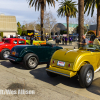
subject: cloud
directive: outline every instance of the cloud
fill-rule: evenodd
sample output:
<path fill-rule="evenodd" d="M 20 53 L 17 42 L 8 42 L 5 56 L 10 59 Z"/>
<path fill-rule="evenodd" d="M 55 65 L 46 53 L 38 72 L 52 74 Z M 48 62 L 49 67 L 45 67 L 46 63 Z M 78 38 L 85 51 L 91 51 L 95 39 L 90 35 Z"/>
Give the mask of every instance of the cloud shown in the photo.
<path fill-rule="evenodd" d="M 38 18 L 40 15 L 40 11 L 35 11 L 35 7 L 34 6 L 30 8 L 29 3 L 28 5 L 28 0 L 1 0 L 0 3 L 0 13 L 2 13 L 6 15 L 16 16 L 17 23 L 18 21 L 21 22 L 22 25 L 24 20 L 25 21 L 29 23 L 29 22 L 33 22 L 38 20 Z M 58 1 L 57 3 L 56 1 L 55 8 L 52 6 L 51 8 L 51 4 L 49 7 L 47 3 L 46 7 L 46 11 L 51 11 L 53 15 L 56 19 L 58 23 L 66 23 L 66 17 L 62 17 L 62 18 L 57 16 L 57 9 L 59 8 L 59 4 L 60 1 L 61 3 L 61 0 L 59 0 L 59 2 Z M 77 4 L 78 2 L 78 0 L 73 0 L 71 1 L 76 1 Z M 96 9 L 94 14 L 95 16 L 96 14 Z"/>

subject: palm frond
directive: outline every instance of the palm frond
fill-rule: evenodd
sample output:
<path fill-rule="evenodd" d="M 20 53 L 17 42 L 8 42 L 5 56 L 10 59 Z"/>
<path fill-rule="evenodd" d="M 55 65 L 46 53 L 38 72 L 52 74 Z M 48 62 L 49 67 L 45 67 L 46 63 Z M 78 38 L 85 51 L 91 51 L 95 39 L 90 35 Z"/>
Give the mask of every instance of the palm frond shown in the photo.
<path fill-rule="evenodd" d="M 52 6 L 52 4 L 55 8 L 55 1 L 59 1 L 57 0 L 28 0 L 29 4 L 30 5 L 35 7 L 35 10 L 39 10 L 41 7 L 41 3 L 45 4 L 44 5 L 44 8 L 46 8 L 46 2 L 49 3 L 47 4 Z"/>
<path fill-rule="evenodd" d="M 60 2 L 60 6 L 61 5 L 57 11 L 58 15 L 58 17 L 61 16 L 61 17 L 64 16 L 76 17 L 76 14 L 78 11 L 76 7 L 77 3 L 76 5 L 76 2 L 72 2 L 72 0 L 64 0 L 64 2 Z"/>

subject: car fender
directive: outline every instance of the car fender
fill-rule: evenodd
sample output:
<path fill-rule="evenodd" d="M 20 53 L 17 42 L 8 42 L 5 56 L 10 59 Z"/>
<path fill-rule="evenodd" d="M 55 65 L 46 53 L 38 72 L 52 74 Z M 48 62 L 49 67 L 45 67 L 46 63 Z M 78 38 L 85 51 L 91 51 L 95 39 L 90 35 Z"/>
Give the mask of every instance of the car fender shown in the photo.
<path fill-rule="evenodd" d="M 96 67 L 96 63 L 95 65 L 96 59 L 97 58 L 93 55 L 87 54 L 83 55 L 82 55 L 77 58 L 76 59 L 74 63 L 73 70 L 74 71 L 79 71 L 82 66 L 88 63 L 89 65 L 90 63 L 93 67 L 95 71 Z M 94 56 L 94 57 L 93 58 L 93 56 Z M 92 58 L 92 59 L 91 60 L 91 58 Z"/>
<path fill-rule="evenodd" d="M 79 71 L 83 65 L 84 66 L 86 64 L 90 64 L 90 62 L 86 61 L 82 61 L 77 68 L 77 71 Z"/>
<path fill-rule="evenodd" d="M 10 51 L 10 49 L 8 48 L 2 48 L 1 47 L 0 52 L 2 52 L 2 50 L 6 49 Z"/>
<path fill-rule="evenodd" d="M 25 50 L 25 49 L 21 51 L 19 55 L 19 57 L 23 57 L 28 53 L 32 53 L 36 54 L 34 51 L 30 50 Z"/>

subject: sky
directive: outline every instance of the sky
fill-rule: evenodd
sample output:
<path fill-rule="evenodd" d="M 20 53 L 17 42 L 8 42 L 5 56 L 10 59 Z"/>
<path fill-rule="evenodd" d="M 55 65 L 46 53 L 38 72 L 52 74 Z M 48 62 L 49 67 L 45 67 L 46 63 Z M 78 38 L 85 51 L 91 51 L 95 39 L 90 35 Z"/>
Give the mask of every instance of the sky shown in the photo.
<path fill-rule="evenodd" d="M 3 14 L 12 16 L 16 16 L 16 21 L 22 23 L 20 24 L 24 24 L 24 22 L 28 23 L 32 22 L 37 21 L 39 16 L 40 16 L 40 9 L 39 11 L 35 11 L 35 7 L 34 6 L 32 7 L 29 6 L 28 1 L 29 0 L 1 0 L 0 3 L 0 14 Z M 61 0 L 57 0 L 60 1 L 55 3 L 55 8 L 52 6 L 53 7 L 49 6 L 49 8 L 47 4 L 46 9 L 47 12 L 51 11 L 53 15 L 56 19 L 57 23 L 66 23 L 66 17 L 58 17 L 57 14 L 57 10 L 59 7 L 59 2 L 61 2 Z M 73 20 L 73 18 L 71 19 L 70 17 L 70 22 L 73 23 L 74 21 L 78 21 L 74 18 Z M 76 1 L 77 4 L 78 2 L 78 0 L 73 0 L 71 1 Z M 96 8 L 95 11 L 94 16 L 96 16 Z M 89 14 L 89 18 L 91 18 L 90 16 Z"/>

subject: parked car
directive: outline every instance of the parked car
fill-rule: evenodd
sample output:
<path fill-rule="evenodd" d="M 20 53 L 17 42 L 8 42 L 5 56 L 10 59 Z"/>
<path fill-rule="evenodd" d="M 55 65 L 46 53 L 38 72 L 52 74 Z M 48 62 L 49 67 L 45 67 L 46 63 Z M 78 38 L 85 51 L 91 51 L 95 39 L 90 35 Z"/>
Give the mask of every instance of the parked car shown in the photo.
<path fill-rule="evenodd" d="M 5 39 L 4 37 L 0 43 L 1 44 L 3 44 L 5 40 Z"/>
<path fill-rule="evenodd" d="M 91 84 L 93 80 L 94 74 L 94 72 L 97 72 L 100 67 L 99 68 L 100 64 L 100 45 L 96 46 L 98 45 L 89 45 L 82 47 L 78 49 L 69 50 L 67 49 L 57 50 L 53 55 L 51 59 L 50 64 L 47 65 L 46 71 L 47 73 L 50 77 L 54 77 L 58 75 L 58 74 L 68 77 L 72 78 L 70 77 L 78 76 L 79 82 L 82 88 L 83 87 L 89 87 Z"/>
<path fill-rule="evenodd" d="M 44 41 L 37 40 L 33 40 L 33 45 L 41 45 L 46 44 L 46 40 Z M 30 45 L 31 44 L 30 41 L 30 37 L 28 36 L 26 36 L 26 44 Z M 24 36 L 21 36 L 19 37 L 24 39 Z"/>
<path fill-rule="evenodd" d="M 33 40 L 33 45 L 39 45 L 46 44 L 46 40 L 44 41 L 37 40 Z M 26 43 L 29 44 L 30 44 L 30 40 L 26 40 Z"/>
<path fill-rule="evenodd" d="M 52 55 L 55 51 L 59 49 L 64 49 L 61 47 L 51 45 L 53 44 L 47 43 L 45 45 L 41 45 L 37 46 L 33 45 L 29 45 L 25 46 L 26 45 L 20 46 L 16 46 L 12 48 L 10 56 L 7 58 L 9 59 L 11 63 L 15 63 L 15 64 L 19 62 L 23 62 L 24 66 L 28 69 L 35 69 L 39 63 L 46 63 L 50 61 Z"/>
<path fill-rule="evenodd" d="M 26 41 L 24 39 L 14 38 L 5 38 L 4 43 L 1 43 L 0 46 L 0 55 L 1 59 L 8 59 L 6 58 L 10 55 L 10 51 L 14 46 L 19 45 L 26 45 Z"/>

